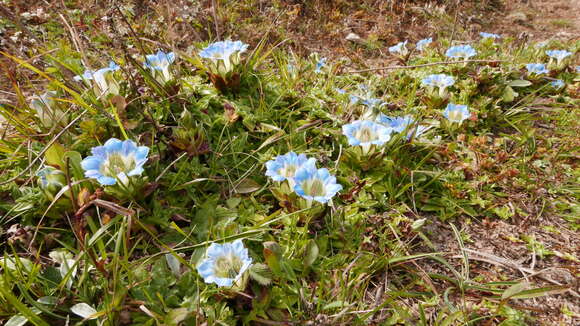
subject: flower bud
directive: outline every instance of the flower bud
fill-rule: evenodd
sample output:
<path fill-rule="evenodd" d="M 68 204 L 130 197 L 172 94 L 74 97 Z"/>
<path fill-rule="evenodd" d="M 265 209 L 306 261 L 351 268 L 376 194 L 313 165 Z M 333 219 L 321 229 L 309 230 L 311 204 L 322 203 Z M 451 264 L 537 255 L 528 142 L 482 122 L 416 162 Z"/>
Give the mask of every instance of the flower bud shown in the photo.
<path fill-rule="evenodd" d="M 63 119 L 65 114 L 60 108 L 58 103 L 53 99 L 57 97 L 57 93 L 53 91 L 49 91 L 39 96 L 34 96 L 31 98 L 30 107 L 36 111 L 42 125 L 49 128 L 59 123 Z"/>
<path fill-rule="evenodd" d="M 55 168 L 50 166 L 47 166 L 38 171 L 37 176 L 39 177 L 38 182 L 40 187 L 43 191 L 49 200 L 53 201 L 56 195 L 66 184 L 66 178 L 64 172 Z"/>

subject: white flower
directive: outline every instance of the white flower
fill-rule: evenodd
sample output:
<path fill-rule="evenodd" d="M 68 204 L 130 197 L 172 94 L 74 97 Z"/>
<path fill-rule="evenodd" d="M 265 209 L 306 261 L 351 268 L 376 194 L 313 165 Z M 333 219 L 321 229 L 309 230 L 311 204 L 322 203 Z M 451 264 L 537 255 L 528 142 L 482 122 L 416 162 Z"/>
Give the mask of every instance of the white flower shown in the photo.
<path fill-rule="evenodd" d="M 198 272 L 207 284 L 214 283 L 221 287 L 230 287 L 234 285 L 238 285 L 244 274 L 252 264 L 252 260 L 249 256 L 248 251 L 244 246 L 242 240 L 235 240 L 234 242 L 222 244 L 212 243 L 208 248 L 206 252 L 206 256 L 197 267 Z"/>
<path fill-rule="evenodd" d="M 74 76 L 74 80 L 79 82 L 82 81 L 88 83 L 92 80 L 96 89 L 98 93 L 97 95 L 104 95 L 109 94 L 118 95 L 120 87 L 118 83 L 115 79 L 113 75 L 114 72 L 120 69 L 120 68 L 115 62 L 111 61 L 108 67 L 103 68 L 96 71 L 87 70 L 81 75 Z"/>
<path fill-rule="evenodd" d="M 169 69 L 171 64 L 175 61 L 175 56 L 174 52 L 166 53 L 162 51 L 158 51 L 156 54 L 146 55 L 146 59 L 144 64 L 146 68 L 149 68 L 154 76 L 156 77 L 161 84 L 163 84 L 172 79 L 171 73 Z"/>
<path fill-rule="evenodd" d="M 461 124 L 462 122 L 470 117 L 470 112 L 467 105 L 461 105 L 451 104 L 452 103 L 448 104 L 443 114 L 450 122 L 455 123 Z"/>

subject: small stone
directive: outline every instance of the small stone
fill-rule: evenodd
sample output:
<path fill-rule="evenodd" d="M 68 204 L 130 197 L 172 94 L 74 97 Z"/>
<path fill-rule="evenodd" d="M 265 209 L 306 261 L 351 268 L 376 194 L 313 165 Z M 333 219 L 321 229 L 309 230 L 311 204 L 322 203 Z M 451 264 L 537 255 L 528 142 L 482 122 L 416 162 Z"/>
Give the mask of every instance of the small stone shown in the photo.
<path fill-rule="evenodd" d="M 524 23 L 528 21 L 528 18 L 526 14 L 521 12 L 514 12 L 506 17 L 507 20 L 517 23 Z"/>
<path fill-rule="evenodd" d="M 574 34 L 566 31 L 559 31 L 554 37 L 554 39 L 567 40 L 571 40 L 574 38 Z"/>
<path fill-rule="evenodd" d="M 353 43 L 363 44 L 364 42 L 364 41 L 360 36 L 352 32 L 348 34 L 345 39 L 348 41 L 355 42 Z"/>

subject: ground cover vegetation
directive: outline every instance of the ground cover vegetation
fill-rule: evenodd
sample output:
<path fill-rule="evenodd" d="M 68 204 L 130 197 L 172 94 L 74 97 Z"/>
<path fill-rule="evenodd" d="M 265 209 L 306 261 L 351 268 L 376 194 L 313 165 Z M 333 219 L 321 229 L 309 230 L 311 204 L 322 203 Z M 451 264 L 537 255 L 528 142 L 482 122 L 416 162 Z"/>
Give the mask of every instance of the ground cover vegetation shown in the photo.
<path fill-rule="evenodd" d="M 152 41 L 149 28 L 162 31 L 169 18 L 148 27 L 134 6 L 112 6 L 117 29 L 127 33 L 118 37 L 82 23 L 92 19 L 71 8 L 60 22 L 37 28 L 32 22 L 59 15 L 37 11 L 2 21 L 4 30 L 19 30 L 22 38 L 43 31 L 43 41 L 18 48 L 16 41 L 2 50 L 6 99 L 1 103 L 0 176 L 0 318 L 7 325 L 453 325 L 572 325 L 579 320 L 577 281 L 579 264 L 578 139 L 580 67 L 577 60 L 579 41 L 529 42 L 491 30 L 459 39 L 455 28 L 417 39 L 353 42 L 350 46 L 363 52 L 383 51 L 393 64 L 373 69 L 344 57 L 334 57 L 289 46 L 270 34 L 283 32 L 275 23 L 265 25 L 258 38 L 224 34 L 219 24 L 209 26 L 205 39 L 181 47 L 165 43 L 163 31 Z M 501 238 L 504 248 L 487 250 Z M 221 14 L 236 5 L 225 1 Z"/>

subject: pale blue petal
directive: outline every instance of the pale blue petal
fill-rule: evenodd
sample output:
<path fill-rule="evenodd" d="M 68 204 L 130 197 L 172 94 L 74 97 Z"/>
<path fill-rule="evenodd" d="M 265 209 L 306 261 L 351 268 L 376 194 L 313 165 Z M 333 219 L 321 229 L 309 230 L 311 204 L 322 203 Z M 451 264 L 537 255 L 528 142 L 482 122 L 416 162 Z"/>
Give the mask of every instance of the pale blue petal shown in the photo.
<path fill-rule="evenodd" d="M 122 149 L 122 144 L 124 143 L 120 140 L 115 138 L 111 138 L 105 142 L 104 146 L 107 152 L 107 153 L 118 152 Z"/>
<path fill-rule="evenodd" d="M 81 161 L 81 167 L 85 170 L 98 170 L 101 165 L 104 161 L 102 159 L 94 156 L 89 156 Z"/>
<path fill-rule="evenodd" d="M 126 174 L 129 176 L 141 175 L 144 171 L 144 170 L 141 166 L 135 168 Z"/>
<path fill-rule="evenodd" d="M 101 176 L 97 178 L 97 181 L 102 185 L 113 185 L 116 183 L 116 179 L 111 177 Z"/>

